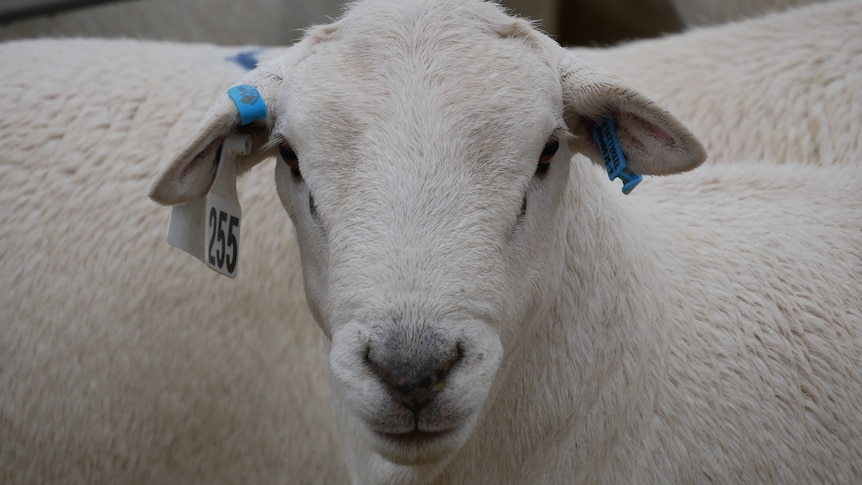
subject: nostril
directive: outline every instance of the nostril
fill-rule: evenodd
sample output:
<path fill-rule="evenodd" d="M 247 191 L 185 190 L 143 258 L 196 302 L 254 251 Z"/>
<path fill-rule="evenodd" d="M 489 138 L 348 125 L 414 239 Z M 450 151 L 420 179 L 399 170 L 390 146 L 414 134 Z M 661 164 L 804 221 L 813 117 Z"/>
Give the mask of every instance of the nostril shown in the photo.
<path fill-rule="evenodd" d="M 418 381 L 417 386 L 421 388 L 429 388 L 433 383 L 433 379 L 429 376 L 424 378 L 419 382 Z"/>

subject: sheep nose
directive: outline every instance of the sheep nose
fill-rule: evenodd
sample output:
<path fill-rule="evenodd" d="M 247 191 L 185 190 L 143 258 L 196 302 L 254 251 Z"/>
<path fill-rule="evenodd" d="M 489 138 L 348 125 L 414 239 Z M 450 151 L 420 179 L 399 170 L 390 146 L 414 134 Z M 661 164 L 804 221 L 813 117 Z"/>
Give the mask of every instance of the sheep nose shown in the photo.
<path fill-rule="evenodd" d="M 418 358 L 410 359 L 410 355 L 400 352 L 395 355 L 388 353 L 377 353 L 370 349 L 368 355 L 368 361 L 373 369 L 380 377 L 394 392 L 395 397 L 407 408 L 415 414 L 432 401 L 435 397 L 445 386 L 445 379 L 452 366 L 461 358 L 461 352 L 457 345 L 443 352 L 416 353 Z"/>

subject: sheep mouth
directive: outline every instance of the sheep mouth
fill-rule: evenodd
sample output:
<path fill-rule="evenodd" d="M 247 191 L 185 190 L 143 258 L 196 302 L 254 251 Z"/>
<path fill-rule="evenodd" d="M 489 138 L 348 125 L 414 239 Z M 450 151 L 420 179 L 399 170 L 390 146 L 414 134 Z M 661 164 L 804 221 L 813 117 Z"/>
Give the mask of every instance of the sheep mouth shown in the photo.
<path fill-rule="evenodd" d="M 394 463 L 402 465 L 428 464 L 441 461 L 459 447 L 456 430 L 452 430 L 436 432 L 427 432 L 415 430 L 404 433 L 391 433 L 375 432 L 378 443 L 378 452 L 388 460 Z"/>
<path fill-rule="evenodd" d="M 422 446 L 431 442 L 435 442 L 450 436 L 453 431 L 427 432 L 418 430 L 414 430 L 406 433 L 378 433 L 379 436 L 390 443 L 405 446 Z"/>

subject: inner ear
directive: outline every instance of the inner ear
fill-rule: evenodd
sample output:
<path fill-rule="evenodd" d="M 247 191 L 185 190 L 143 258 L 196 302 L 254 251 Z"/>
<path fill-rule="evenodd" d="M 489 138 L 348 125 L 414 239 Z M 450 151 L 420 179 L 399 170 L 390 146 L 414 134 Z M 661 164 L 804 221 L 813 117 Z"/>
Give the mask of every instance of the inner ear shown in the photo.
<path fill-rule="evenodd" d="M 665 110 L 615 76 L 593 65 L 576 53 L 567 53 L 561 64 L 561 85 L 566 116 L 570 129 L 581 141 L 578 146 L 585 154 L 598 163 L 602 162 L 598 147 L 593 140 L 592 131 L 596 124 L 612 118 L 616 127 L 614 132 L 631 171 L 637 174 L 652 175 L 666 175 L 692 170 L 707 158 L 704 148 L 685 126 Z"/>
<path fill-rule="evenodd" d="M 190 193 L 197 197 L 205 195 L 209 190 L 213 182 L 217 172 L 217 162 L 220 157 L 222 145 L 224 141 L 225 137 L 219 137 L 202 150 L 190 161 L 181 168 L 178 179 L 179 184 L 185 186 Z"/>
<path fill-rule="evenodd" d="M 636 173 L 654 175 L 668 175 L 690 170 L 698 166 L 706 157 L 704 150 L 698 141 L 679 123 L 672 119 L 651 120 L 632 111 L 628 111 L 615 115 L 617 135 L 629 164 Z"/>
<path fill-rule="evenodd" d="M 637 93 L 629 93 L 621 99 L 609 98 L 606 106 L 593 113 L 575 115 L 577 120 L 569 124 L 573 132 L 578 133 L 579 149 L 596 162 L 604 161 L 592 134 L 597 125 L 607 119 L 613 119 L 615 128 L 614 133 L 623 152 L 628 166 L 634 173 L 646 175 L 669 175 L 690 170 L 700 165 L 706 158 L 705 150 L 698 140 L 678 121 L 667 112 Z"/>
<path fill-rule="evenodd" d="M 247 156 L 241 158 L 237 166 L 237 174 L 240 175 L 273 153 L 274 148 L 270 148 L 267 142 L 269 134 L 267 124 L 263 122 L 241 127 L 230 123 L 220 123 L 204 127 L 189 145 L 173 159 L 151 187 L 150 196 L 156 202 L 167 205 L 186 203 L 206 195 L 209 191 L 215 178 L 222 146 L 226 138 L 233 132 L 250 135 L 252 139 L 252 152 Z"/>

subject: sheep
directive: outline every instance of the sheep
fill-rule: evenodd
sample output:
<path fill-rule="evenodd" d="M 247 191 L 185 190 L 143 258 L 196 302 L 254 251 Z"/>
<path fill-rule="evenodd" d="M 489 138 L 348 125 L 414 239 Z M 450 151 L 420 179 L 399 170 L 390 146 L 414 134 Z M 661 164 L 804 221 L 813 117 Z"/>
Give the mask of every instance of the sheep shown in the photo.
<path fill-rule="evenodd" d="M 5 190 L 4 206 L 23 217 L 28 231 L 4 232 L 3 270 L 19 286 L 6 292 L 2 322 L 10 322 L 0 337 L 3 387 L 16 392 L 0 394 L 4 421 L 3 482 L 51 481 L 73 477 L 89 483 L 181 482 L 198 480 L 232 482 L 250 480 L 271 483 L 280 481 L 338 483 L 340 474 L 327 475 L 334 458 L 326 413 L 327 391 L 313 388 L 326 372 L 304 350 L 314 346 L 314 335 L 307 335 L 301 321 L 309 319 L 300 295 L 289 290 L 300 284 L 295 267 L 268 274 L 267 280 L 230 297 L 218 315 L 237 312 L 214 329 L 189 316 L 214 314 L 188 279 L 222 288 L 221 296 L 237 293 L 236 288 L 184 269 L 182 256 L 163 247 L 161 230 L 140 234 L 141 226 L 114 213 L 117 206 L 133 208 L 151 228 L 161 225 L 149 207 L 132 198 L 149 171 L 121 178 L 129 194 L 126 203 L 93 205 L 89 197 L 47 184 L 32 188 L 23 184 L 26 175 L 16 169 L 76 153 L 67 172 L 97 171 L 106 155 L 87 157 L 102 139 L 123 141 L 119 147 L 134 160 L 145 157 L 153 145 L 168 139 L 144 170 L 172 151 L 201 112 L 179 92 L 151 88 L 163 84 L 165 71 L 193 77 L 191 84 L 215 92 L 238 72 L 236 65 L 217 67 L 247 50 L 197 48 L 176 58 L 165 53 L 165 45 L 118 42 L 108 47 L 88 40 L 5 44 L 7 86 L 17 87 L 6 92 L 7 119 L 2 132 L 5 166 L 3 187 L 25 186 L 24 194 Z M 227 363 L 255 361 L 257 373 L 276 375 L 282 367 L 294 372 L 293 362 L 310 367 L 287 378 L 308 400 L 294 394 L 280 395 L 264 402 L 279 402 L 263 408 L 260 402 L 239 402 L 243 395 L 258 396 L 263 393 L 234 386 L 255 376 L 247 366 L 237 371 L 243 376 L 220 385 L 239 397 L 212 402 L 205 393 L 192 394 L 184 404 L 180 399 L 152 398 L 160 390 L 150 376 L 172 366 L 186 370 L 164 386 L 171 391 L 213 381 L 212 371 L 220 362 L 200 362 L 203 351 L 197 342 L 211 342 L 210 348 L 222 349 Z M 116 114 L 139 112 L 162 123 L 142 130 L 94 119 L 90 137 L 61 136 L 61 129 L 44 122 L 21 124 L 20 113 L 61 113 L 54 122 L 61 125 L 79 114 L 67 105 L 68 93 L 92 88 L 92 79 L 107 79 L 119 84 L 136 80 L 127 72 L 154 73 L 159 79 L 97 103 L 81 106 L 82 120 L 112 106 Z M 99 268 L 114 268 L 97 276 L 79 277 L 72 272 L 95 257 L 82 248 L 71 254 L 56 248 L 76 248 L 75 231 L 59 231 L 47 222 L 33 226 L 46 207 L 62 208 L 70 219 L 88 217 L 94 224 L 117 229 L 99 238 L 119 249 L 145 240 L 153 253 L 147 268 L 133 267 L 134 260 L 96 262 Z M 288 431 L 263 440 L 283 444 L 270 447 L 257 459 L 271 464 L 263 467 L 252 456 L 220 458 L 218 444 L 228 442 L 236 448 L 251 449 L 252 439 L 240 429 L 275 421 L 300 435 L 319 433 L 323 442 L 306 442 L 297 450 Z M 174 344 L 197 358 L 175 361 L 168 358 L 153 363 L 133 346 L 142 339 L 149 349 L 163 345 L 144 331 L 151 322 L 164 322 L 160 328 L 187 329 Z M 246 253 L 280 255 L 262 263 L 246 262 L 238 281 L 245 289 L 249 267 L 254 275 L 276 266 L 276 261 L 297 261 L 292 236 L 256 243 L 254 232 L 246 237 L 245 248 L 263 247 Z M 243 319 L 240 307 L 254 314 L 261 331 L 255 334 L 262 343 L 290 349 L 277 356 L 273 350 L 256 359 L 250 346 L 238 350 L 231 346 L 228 321 Z M 190 414 L 195 408 L 207 409 L 210 416 L 230 416 L 230 423 L 210 446 L 200 446 L 198 435 L 210 431 Z M 277 224 L 281 209 L 263 196 L 253 196 L 249 217 L 270 217 L 256 226 Z M 89 288 L 72 297 L 48 283 L 52 278 L 62 281 L 89 280 Z M 137 293 L 138 306 L 154 313 L 149 318 L 123 307 L 121 295 Z M 253 171 L 243 183 L 243 194 L 268 181 Z M 63 85 L 35 93 L 31 86 L 52 78 Z M 264 298 L 272 288 L 282 288 L 297 299 Z M 170 306 L 181 300 L 192 306 L 189 312 L 177 316 Z M 35 265 L 28 247 L 47 248 L 43 260 Z M 110 356 L 130 355 L 112 375 L 101 367 L 119 366 Z M 103 59 L 135 59 L 134 66 L 124 65 L 104 65 Z M 113 302 L 106 309 L 90 303 L 96 295 Z M 143 403 L 144 409 L 133 412 L 118 409 L 123 404 Z M 176 465 L 171 446 L 188 451 Z M 150 275 L 141 286 L 131 276 L 142 271 Z M 167 430 L 174 434 L 163 443 L 151 444 Z M 100 401 L 81 392 L 100 390 Z M 41 295 L 22 303 L 21 293 Z M 38 393 L 19 384 L 26 378 Z M 241 412 L 248 405 L 255 406 L 251 413 Z M 83 330 L 67 336 L 68 328 Z M 65 343 L 66 354 L 56 349 Z M 99 433 L 84 431 L 99 426 Z M 114 420 L 126 426 L 110 426 Z M 124 136 L 133 129 L 135 137 Z"/>
<path fill-rule="evenodd" d="M 0 301 L 0 483 L 137 484 L 330 484 L 347 482 L 332 421 L 319 330 L 307 310 L 292 231 L 267 173 L 251 174 L 240 184 L 250 229 L 244 235 L 243 267 L 235 282 L 188 264 L 187 255 L 165 245 L 166 214 L 145 197 L 160 164 L 188 137 L 204 110 L 197 98 L 219 93 L 246 70 L 232 60 L 248 49 L 149 42 L 62 39 L 0 43 L 3 112 L 0 121 L 0 203 L 5 210 L 0 230 L 0 270 L 5 282 Z"/>
<path fill-rule="evenodd" d="M 264 118 L 241 125 L 240 105 L 219 94 L 195 132 L 154 182 L 149 196 L 162 205 L 190 204 L 207 194 L 218 169 L 214 156 L 225 139 L 238 131 L 254 140 L 251 155 L 225 166 L 248 172 L 258 160 L 278 154 L 275 176 L 278 195 L 293 223 L 300 252 L 307 302 L 321 329 L 341 449 L 353 483 L 853 483 L 862 480 L 862 202 L 855 189 L 862 167 L 758 163 L 700 165 L 707 155 L 698 140 L 669 113 L 628 85 L 490 4 L 473 0 L 358 1 L 340 21 L 314 29 L 280 58 L 265 62 L 236 81 L 255 88 L 268 108 Z M 629 190 L 639 174 L 650 176 L 627 197 L 608 175 L 622 178 Z"/>
<path fill-rule="evenodd" d="M 827 164 L 857 163 L 862 157 L 858 123 L 862 118 L 862 37 L 858 34 L 862 20 L 862 1 L 839 1 L 801 8 L 788 12 L 718 27 L 704 28 L 655 40 L 646 40 L 606 49 L 577 49 L 578 53 L 619 76 L 672 112 L 703 141 L 712 161 L 762 160 Z"/>
<path fill-rule="evenodd" d="M 757 16 L 772 12 L 780 11 L 804 5 L 822 2 L 827 0 L 672 0 L 671 3 L 684 24 L 690 26 L 716 24 L 739 20 L 744 18 Z"/>

